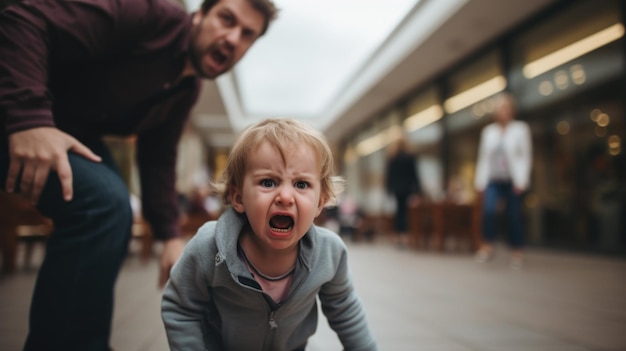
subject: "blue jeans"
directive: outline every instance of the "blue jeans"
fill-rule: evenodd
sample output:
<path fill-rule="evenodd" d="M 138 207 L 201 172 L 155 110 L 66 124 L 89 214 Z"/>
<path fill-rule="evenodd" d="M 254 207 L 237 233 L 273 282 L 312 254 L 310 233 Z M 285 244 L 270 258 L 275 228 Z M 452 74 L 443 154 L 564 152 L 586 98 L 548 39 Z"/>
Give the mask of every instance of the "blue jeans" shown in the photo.
<path fill-rule="evenodd" d="M 104 144 L 98 141 L 88 146 L 104 160 L 100 163 L 95 163 L 73 153 L 68 153 L 73 175 L 73 200 L 69 202 L 63 201 L 60 183 L 56 173 L 51 172 L 46 183 L 37 206 L 41 213 L 52 219 L 55 227 L 47 243 L 45 257 L 39 271 L 31 303 L 28 336 L 24 350 L 73 350 L 96 351 L 109 350 L 109 340 L 113 308 L 114 285 L 128 248 L 132 218 L 128 190 Z M 8 152 L 0 146 L 0 188 L 5 189 L 8 161 Z"/>
<path fill-rule="evenodd" d="M 522 214 L 522 196 L 515 193 L 511 182 L 490 182 L 487 186 L 484 192 L 483 205 L 483 238 L 488 243 L 494 243 L 497 232 L 497 208 L 498 200 L 503 199 L 506 203 L 506 209 L 507 229 L 510 245 L 514 248 L 521 248 L 524 244 L 524 226 Z"/>

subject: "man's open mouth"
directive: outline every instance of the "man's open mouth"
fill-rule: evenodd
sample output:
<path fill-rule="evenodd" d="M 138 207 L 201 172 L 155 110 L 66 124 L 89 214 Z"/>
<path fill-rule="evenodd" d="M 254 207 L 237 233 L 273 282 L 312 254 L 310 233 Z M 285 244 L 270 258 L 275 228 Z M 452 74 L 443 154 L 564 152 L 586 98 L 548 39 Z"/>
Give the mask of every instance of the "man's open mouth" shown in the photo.
<path fill-rule="evenodd" d="M 220 50 L 216 48 L 217 49 L 212 50 L 211 52 L 211 56 L 215 62 L 216 62 L 221 65 L 223 65 L 227 60 L 227 55 L 226 55 Z"/>
<path fill-rule="evenodd" d="M 283 215 L 276 215 L 271 218 L 269 223 L 272 230 L 278 232 L 287 232 L 291 230 L 293 228 L 294 222 L 293 218 L 289 216 Z"/>

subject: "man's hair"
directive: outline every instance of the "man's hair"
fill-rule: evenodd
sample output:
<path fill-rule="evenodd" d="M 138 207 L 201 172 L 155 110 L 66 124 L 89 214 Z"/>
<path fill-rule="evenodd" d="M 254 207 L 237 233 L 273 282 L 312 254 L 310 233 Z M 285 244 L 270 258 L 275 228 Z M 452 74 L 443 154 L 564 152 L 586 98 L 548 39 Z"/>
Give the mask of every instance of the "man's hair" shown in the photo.
<path fill-rule="evenodd" d="M 239 135 L 228 157 L 226 166 L 218 182 L 212 184 L 217 193 L 221 193 L 224 204 L 230 204 L 230 199 L 233 189 L 242 189 L 248 158 L 251 153 L 258 148 L 261 143 L 267 142 L 278 151 L 284 161 L 287 153 L 304 145 L 309 147 L 315 152 L 320 166 L 321 196 L 326 199 L 325 207 L 336 204 L 337 195 L 343 190 L 343 179 L 333 175 L 334 169 L 334 162 L 331 150 L 322 134 L 308 125 L 290 118 L 269 118 L 250 126 Z"/>
<path fill-rule="evenodd" d="M 267 30 L 271 21 L 272 21 L 277 17 L 278 9 L 275 5 L 271 0 L 248 0 L 251 5 L 260 13 L 262 14 L 265 20 L 265 24 L 259 36 L 262 36 Z M 216 4 L 221 0 L 204 0 L 200 8 L 201 12 L 205 14 Z"/>

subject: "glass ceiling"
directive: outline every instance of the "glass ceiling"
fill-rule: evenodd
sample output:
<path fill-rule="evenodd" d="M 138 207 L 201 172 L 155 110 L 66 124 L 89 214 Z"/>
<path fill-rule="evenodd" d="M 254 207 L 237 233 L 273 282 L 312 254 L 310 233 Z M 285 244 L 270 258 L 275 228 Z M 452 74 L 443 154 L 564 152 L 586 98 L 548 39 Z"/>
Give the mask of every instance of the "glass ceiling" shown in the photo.
<path fill-rule="evenodd" d="M 243 114 L 251 116 L 286 116 L 302 118 L 309 118 L 317 116 L 329 107 L 333 100 L 349 82 L 403 19 L 420 0 L 274 0 L 281 12 L 264 37 L 258 40 L 235 68 L 234 72 Z"/>

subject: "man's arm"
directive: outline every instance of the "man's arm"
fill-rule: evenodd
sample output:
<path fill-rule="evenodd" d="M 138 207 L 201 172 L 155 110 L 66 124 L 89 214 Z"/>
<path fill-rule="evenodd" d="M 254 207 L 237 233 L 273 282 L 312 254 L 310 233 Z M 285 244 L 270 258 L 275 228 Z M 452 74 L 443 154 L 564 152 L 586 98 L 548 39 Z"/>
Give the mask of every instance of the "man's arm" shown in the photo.
<path fill-rule="evenodd" d="M 527 122 L 521 121 L 520 126 L 520 138 L 519 142 L 520 154 L 520 162 L 519 166 L 520 174 L 518 177 L 519 180 L 516 185 L 514 191 L 518 194 L 523 193 L 529 186 L 532 163 L 532 136 L 530 128 Z"/>
<path fill-rule="evenodd" d="M 96 0 L 86 1 L 51 1 L 21 2 L 7 7 L 0 14 L 0 112 L 3 117 L 7 134 L 36 127 L 55 127 L 52 111 L 52 95 L 49 90 L 50 70 L 57 66 L 64 66 L 89 62 L 104 62 L 115 58 L 119 53 L 126 52 L 146 35 L 151 23 L 145 23 L 149 10 L 147 4 L 141 1 L 125 2 Z"/>
<path fill-rule="evenodd" d="M 160 266 L 159 286 L 163 287 L 169 276 L 170 269 L 181 254 L 184 243 L 180 237 L 179 208 L 177 193 L 175 185 L 176 171 L 177 147 L 185 124 L 192 108 L 199 95 L 200 87 L 200 80 L 186 81 L 189 86 L 174 97 L 177 101 L 169 110 L 164 112 L 168 117 L 164 122 L 139 134 L 137 145 L 137 159 L 141 178 L 143 215 L 151 225 L 155 238 L 164 242 L 163 251 L 161 255 Z"/>
<path fill-rule="evenodd" d="M 114 2 L 104 2 L 91 4 L 72 2 L 21 2 L 5 7 L 0 14 L 0 113 L 9 142 L 10 162 L 6 188 L 10 192 L 18 190 L 33 202 L 37 202 L 42 187 L 50 171 L 56 171 L 61 181 L 64 198 L 69 201 L 72 197 L 72 175 L 67 156 L 69 150 L 97 162 L 101 159 L 71 136 L 57 129 L 53 118 L 51 95 L 47 86 L 49 79 L 49 66 L 53 63 L 68 62 L 99 57 L 113 51 L 113 46 L 121 44 L 115 38 L 122 26 L 116 26 L 114 19 L 119 9 L 114 8 Z M 17 183 L 21 172 L 21 183 Z M 101 37 L 109 40 L 97 40 Z"/>

